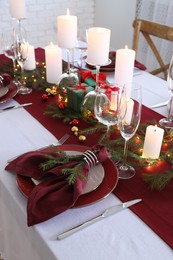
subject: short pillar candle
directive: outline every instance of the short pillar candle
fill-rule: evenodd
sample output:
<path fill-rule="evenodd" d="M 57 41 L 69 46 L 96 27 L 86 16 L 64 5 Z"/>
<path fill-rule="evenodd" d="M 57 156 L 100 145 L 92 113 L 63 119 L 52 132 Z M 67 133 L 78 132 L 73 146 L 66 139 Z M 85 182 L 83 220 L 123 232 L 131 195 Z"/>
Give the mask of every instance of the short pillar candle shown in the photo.
<path fill-rule="evenodd" d="M 127 83 L 132 82 L 133 76 L 134 67 L 135 57 L 135 51 L 131 49 L 128 49 L 128 48 L 126 45 L 124 49 L 120 49 L 116 51 L 116 55 L 115 70 L 115 84 L 118 84 L 122 86 Z M 130 96 L 130 92 L 129 90 L 128 96 Z"/>
<path fill-rule="evenodd" d="M 89 64 L 98 65 L 105 65 L 108 63 L 109 59 L 110 38 L 111 33 L 110 29 L 98 27 L 92 27 L 94 28 L 89 28 L 87 31 L 88 42 L 87 57 L 87 61 Z"/>
<path fill-rule="evenodd" d="M 62 58 L 61 49 L 56 45 L 54 45 L 51 41 L 50 45 L 45 47 L 45 52 L 46 70 L 46 78 L 47 82 L 52 84 L 57 83 L 62 73 Z"/>
<path fill-rule="evenodd" d="M 58 41 L 58 45 L 60 48 L 64 48 L 71 49 L 75 47 L 77 42 L 77 16 L 70 15 L 69 13 L 69 9 L 67 9 L 67 15 L 62 15 L 57 17 L 57 25 Z"/>
<path fill-rule="evenodd" d="M 146 130 L 146 132 L 144 142 L 143 152 L 142 156 L 143 158 L 154 159 L 158 159 L 160 155 L 161 148 L 164 134 L 164 130 L 163 129 L 156 126 L 150 125 L 149 125 Z"/>
<path fill-rule="evenodd" d="M 19 20 L 22 19 L 26 18 L 26 11 L 25 0 L 9 0 L 10 10 L 11 17 Z"/>

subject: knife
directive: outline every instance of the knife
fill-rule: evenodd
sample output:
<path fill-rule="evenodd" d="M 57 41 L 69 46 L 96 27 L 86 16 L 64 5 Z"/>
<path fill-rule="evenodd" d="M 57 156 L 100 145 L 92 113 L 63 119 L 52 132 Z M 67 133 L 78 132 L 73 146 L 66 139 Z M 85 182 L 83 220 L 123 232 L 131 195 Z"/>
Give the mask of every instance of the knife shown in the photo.
<path fill-rule="evenodd" d="M 61 233 L 57 236 L 57 239 L 60 240 L 88 226 L 104 218 L 116 213 L 133 205 L 137 203 L 142 201 L 142 199 L 134 199 L 136 200 L 127 201 L 129 202 L 122 203 L 118 205 L 116 205 L 105 210 L 104 212 L 97 216 L 81 224 L 66 231 Z"/>
<path fill-rule="evenodd" d="M 160 103 L 159 103 L 152 106 L 151 107 L 151 108 L 155 108 L 162 107 L 167 105 L 169 101 L 165 101 Z"/>
<path fill-rule="evenodd" d="M 8 107 L 1 109 L 0 108 L 0 113 L 3 112 L 10 110 L 12 110 L 20 108 L 27 106 L 32 105 L 32 103 L 26 103 L 24 104 L 16 105 Z"/>

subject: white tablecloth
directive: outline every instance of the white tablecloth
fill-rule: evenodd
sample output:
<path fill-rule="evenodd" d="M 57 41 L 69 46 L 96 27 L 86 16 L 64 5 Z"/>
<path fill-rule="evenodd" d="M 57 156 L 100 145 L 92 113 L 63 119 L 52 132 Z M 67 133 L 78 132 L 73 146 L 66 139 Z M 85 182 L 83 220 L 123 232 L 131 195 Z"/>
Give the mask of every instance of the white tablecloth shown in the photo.
<path fill-rule="evenodd" d="M 15 175 L 4 170 L 8 159 L 16 155 L 51 143 L 57 139 L 49 132 L 28 113 L 23 108 L 17 110 L 0 113 L 0 120 L 1 124 L 0 133 L 1 142 L 0 151 L 0 251 L 6 260 L 82 260 L 126 260 L 130 259 L 137 260 L 146 260 L 150 259 L 165 260 L 173 260 L 173 250 L 162 240 L 140 219 L 129 209 L 127 209 L 100 221 L 60 241 L 56 241 L 57 234 L 96 215 L 108 207 L 119 203 L 119 199 L 112 194 L 98 202 L 88 206 L 69 210 L 43 223 L 31 227 L 27 227 L 26 220 L 26 206 L 27 200 L 16 187 Z M 170 99 L 169 98 L 166 82 L 145 72 L 141 73 L 143 74 L 134 77 L 135 81 L 140 83 L 143 87 L 143 103 L 149 107 L 153 104 Z M 166 116 L 167 109 L 164 107 L 156 110 Z M 16 103 L 13 99 L 6 104 L 1 104 L 0 108 Z M 109 80 L 114 80 L 110 74 Z"/>

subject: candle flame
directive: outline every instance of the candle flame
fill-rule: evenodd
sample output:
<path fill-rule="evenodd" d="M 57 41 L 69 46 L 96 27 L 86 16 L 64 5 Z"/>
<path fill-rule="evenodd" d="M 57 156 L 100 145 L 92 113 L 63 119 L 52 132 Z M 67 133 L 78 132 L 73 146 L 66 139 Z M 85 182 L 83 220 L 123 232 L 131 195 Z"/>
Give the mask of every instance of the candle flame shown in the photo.
<path fill-rule="evenodd" d="M 125 45 L 125 49 L 128 49 L 128 45 Z"/>
<path fill-rule="evenodd" d="M 67 10 L 67 15 L 70 15 L 70 12 L 68 7 Z"/>

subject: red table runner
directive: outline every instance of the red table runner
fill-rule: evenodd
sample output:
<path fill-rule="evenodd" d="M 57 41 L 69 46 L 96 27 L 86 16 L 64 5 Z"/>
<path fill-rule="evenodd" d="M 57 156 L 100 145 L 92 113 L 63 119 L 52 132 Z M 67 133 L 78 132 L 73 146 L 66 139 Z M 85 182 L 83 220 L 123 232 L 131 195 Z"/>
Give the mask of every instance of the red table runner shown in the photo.
<path fill-rule="evenodd" d="M 113 193 L 123 201 L 136 198 L 141 198 L 142 202 L 136 205 L 130 209 L 143 220 L 146 224 L 152 228 L 154 232 L 160 236 L 172 249 L 173 247 L 173 182 L 172 180 L 162 191 L 153 191 L 149 190 L 148 185 L 144 182 L 140 176 L 140 171 L 138 170 L 136 174 L 132 179 L 124 180 L 120 179 L 116 188 Z M 51 118 L 50 116 L 44 114 L 47 103 L 43 101 L 41 97 L 43 94 L 34 90 L 31 94 L 27 95 L 17 95 L 15 99 L 20 103 L 30 102 L 34 105 L 24 108 L 54 135 L 59 138 L 66 132 L 71 133 L 71 127 L 68 123 L 66 124 L 59 120 Z M 158 121 L 162 117 L 159 114 L 143 106 L 142 113 L 142 117 L 141 121 L 143 122 L 154 119 Z M 97 134 L 95 138 L 87 138 L 85 145 L 88 146 L 92 146 L 97 143 Z M 75 144 L 77 141 L 77 139 L 72 133 L 68 142 L 70 144 Z M 44 52 L 42 49 L 38 49 L 36 53 L 38 58 L 44 58 Z M 84 122 L 80 122 L 80 129 L 88 127 Z M 52 101 L 53 101 L 55 97 L 52 97 Z"/>

